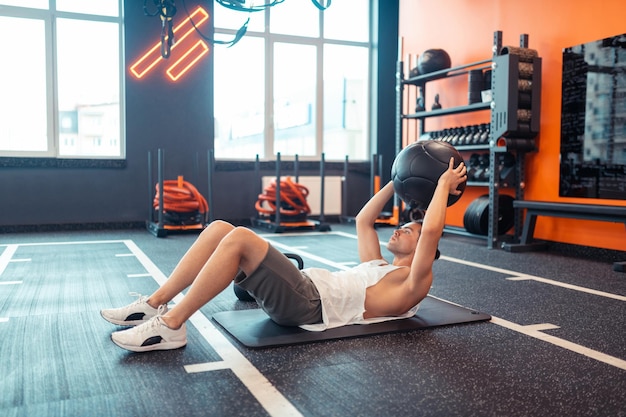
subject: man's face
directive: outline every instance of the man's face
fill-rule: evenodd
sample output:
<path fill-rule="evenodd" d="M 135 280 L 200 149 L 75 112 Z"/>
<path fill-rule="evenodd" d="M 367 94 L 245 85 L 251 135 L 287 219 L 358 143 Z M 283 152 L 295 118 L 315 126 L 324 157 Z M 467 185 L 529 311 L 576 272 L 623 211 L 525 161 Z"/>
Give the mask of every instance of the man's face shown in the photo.
<path fill-rule="evenodd" d="M 403 225 L 396 229 L 390 238 L 387 247 L 389 251 L 395 254 L 398 253 L 411 253 L 415 251 L 421 230 L 421 224 L 411 222 Z"/>

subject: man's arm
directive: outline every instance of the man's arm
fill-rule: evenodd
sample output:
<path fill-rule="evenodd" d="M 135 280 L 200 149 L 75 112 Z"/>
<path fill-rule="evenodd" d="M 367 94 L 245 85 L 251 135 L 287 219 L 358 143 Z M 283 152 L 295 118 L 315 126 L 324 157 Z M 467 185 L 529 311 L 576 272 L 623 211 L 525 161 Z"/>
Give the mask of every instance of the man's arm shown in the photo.
<path fill-rule="evenodd" d="M 358 251 L 361 262 L 364 262 L 376 259 L 383 259 L 380 247 L 379 238 L 374 226 L 377 219 L 386 204 L 394 194 L 393 183 L 390 181 L 369 200 L 358 213 L 356 217 L 356 227 L 358 242 Z"/>
<path fill-rule="evenodd" d="M 455 160 L 451 159 L 448 170 L 443 173 L 439 180 L 432 199 L 427 209 L 423 220 L 421 232 L 411 266 L 410 276 L 410 280 L 413 290 L 425 297 L 430 289 L 432 282 L 432 268 L 435 258 L 438 245 L 444 229 L 449 194 L 456 195 L 462 193 L 456 188 L 467 179 L 465 166 L 462 162 L 457 168 L 452 167 Z"/>

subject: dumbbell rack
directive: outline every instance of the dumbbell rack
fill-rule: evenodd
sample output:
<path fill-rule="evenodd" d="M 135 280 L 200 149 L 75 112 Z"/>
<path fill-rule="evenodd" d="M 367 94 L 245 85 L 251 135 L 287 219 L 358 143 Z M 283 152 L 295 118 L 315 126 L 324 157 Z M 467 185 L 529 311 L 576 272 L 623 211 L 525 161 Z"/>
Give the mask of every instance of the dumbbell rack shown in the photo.
<path fill-rule="evenodd" d="M 489 173 L 488 182 L 468 182 L 468 186 L 487 186 L 489 191 L 489 211 L 488 230 L 486 236 L 470 233 L 464 228 L 446 226 L 445 232 L 487 239 L 487 246 L 491 249 L 497 246 L 506 231 L 498 231 L 499 201 L 499 174 L 498 163 L 499 155 L 508 152 L 516 153 L 515 174 L 516 180 L 512 187 L 515 191 L 515 199 L 523 199 L 524 187 L 524 169 L 526 153 L 536 151 L 535 139 L 539 131 L 541 83 L 541 58 L 532 50 L 528 49 L 528 35 L 521 34 L 519 47 L 502 47 L 502 31 L 495 31 L 493 39 L 492 58 L 405 79 L 403 61 L 397 62 L 396 99 L 396 155 L 402 149 L 404 124 L 411 120 L 417 121 L 415 140 L 429 138 L 430 133 L 425 128 L 426 118 L 481 111 L 490 111 L 489 135 L 486 143 L 454 146 L 461 152 L 485 150 L 489 152 Z M 405 108 L 404 97 L 406 88 L 411 87 L 417 88 L 419 97 L 425 97 L 426 85 L 430 81 L 459 76 L 467 76 L 472 71 L 491 69 L 491 100 L 473 103 L 461 106 L 431 110 L 416 109 L 412 112 Z M 520 238 L 522 225 L 520 209 L 514 212 L 514 238 Z"/>

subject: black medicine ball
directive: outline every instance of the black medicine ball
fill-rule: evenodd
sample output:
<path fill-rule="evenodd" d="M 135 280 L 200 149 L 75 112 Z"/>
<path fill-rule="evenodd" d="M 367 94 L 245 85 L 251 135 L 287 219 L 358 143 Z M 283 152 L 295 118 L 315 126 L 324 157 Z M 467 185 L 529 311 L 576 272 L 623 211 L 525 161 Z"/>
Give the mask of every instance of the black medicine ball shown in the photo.
<path fill-rule="evenodd" d="M 446 51 L 442 49 L 430 49 L 423 52 L 418 58 L 418 62 L 417 67 L 420 74 L 426 74 L 437 71 L 449 68 L 451 67 L 451 61 L 450 57 Z"/>
<path fill-rule="evenodd" d="M 425 140 L 413 143 L 404 148 L 396 157 L 392 166 L 391 176 L 395 193 L 412 209 L 419 209 L 426 210 L 432 198 L 440 176 L 448 169 L 450 158 L 454 156 L 454 168 L 464 161 L 458 151 L 450 143 L 433 140 Z M 459 195 L 449 195 L 447 206 L 450 206 L 458 201 L 465 189 L 465 182 L 459 185 L 458 190 L 463 192 Z"/>

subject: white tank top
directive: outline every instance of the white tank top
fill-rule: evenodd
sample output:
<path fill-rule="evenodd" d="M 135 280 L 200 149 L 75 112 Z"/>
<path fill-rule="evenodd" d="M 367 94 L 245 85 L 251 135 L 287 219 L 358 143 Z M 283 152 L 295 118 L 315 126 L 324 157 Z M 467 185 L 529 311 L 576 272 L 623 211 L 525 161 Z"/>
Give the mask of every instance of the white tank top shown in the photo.
<path fill-rule="evenodd" d="M 333 272 L 320 268 L 308 268 L 301 271 L 312 280 L 319 292 L 322 305 L 322 323 L 299 326 L 308 331 L 318 331 L 350 324 L 367 324 L 410 317 L 416 314 L 418 306 L 414 307 L 401 316 L 379 317 L 367 319 L 363 319 L 366 289 L 380 281 L 386 274 L 399 268 L 381 259 L 362 263 L 351 269 Z"/>

